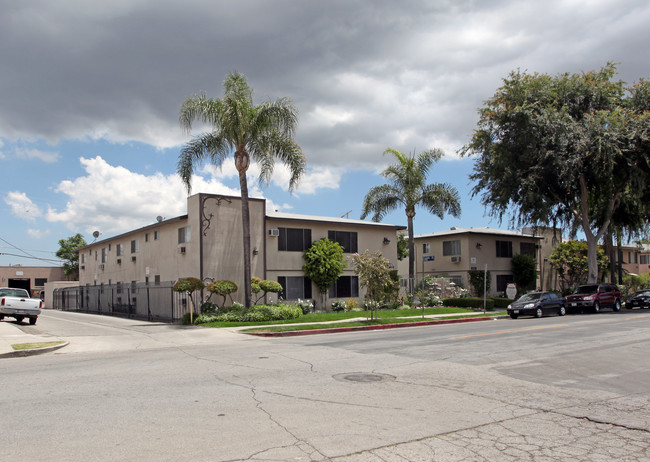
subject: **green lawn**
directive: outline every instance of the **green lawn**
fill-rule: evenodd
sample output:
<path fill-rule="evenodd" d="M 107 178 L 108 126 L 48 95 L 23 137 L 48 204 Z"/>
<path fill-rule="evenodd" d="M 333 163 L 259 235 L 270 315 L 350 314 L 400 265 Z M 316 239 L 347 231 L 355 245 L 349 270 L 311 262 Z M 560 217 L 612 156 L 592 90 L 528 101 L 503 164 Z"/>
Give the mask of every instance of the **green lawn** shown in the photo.
<path fill-rule="evenodd" d="M 301 317 L 296 319 L 250 323 L 244 322 L 216 322 L 201 325 L 205 326 L 218 328 L 225 327 L 254 326 L 262 325 L 287 324 L 300 324 L 299 328 L 295 326 L 288 330 L 307 329 L 307 325 L 314 323 L 336 321 L 357 318 L 364 318 L 368 315 L 366 311 L 353 311 L 345 312 L 322 312 L 310 313 Z M 417 319 L 400 320 L 395 318 L 401 317 L 416 316 L 422 316 L 422 311 L 421 307 L 416 309 L 390 310 L 382 310 L 378 311 L 379 320 L 375 324 L 385 324 L 403 322 L 411 322 L 419 320 Z M 424 310 L 425 315 L 436 314 L 457 314 L 462 315 L 468 313 L 476 313 L 476 311 L 463 308 L 451 307 L 431 307 Z M 346 323 L 336 323 L 336 326 L 365 325 L 370 321 L 365 321 Z M 321 324 L 315 328 L 323 328 Z"/>

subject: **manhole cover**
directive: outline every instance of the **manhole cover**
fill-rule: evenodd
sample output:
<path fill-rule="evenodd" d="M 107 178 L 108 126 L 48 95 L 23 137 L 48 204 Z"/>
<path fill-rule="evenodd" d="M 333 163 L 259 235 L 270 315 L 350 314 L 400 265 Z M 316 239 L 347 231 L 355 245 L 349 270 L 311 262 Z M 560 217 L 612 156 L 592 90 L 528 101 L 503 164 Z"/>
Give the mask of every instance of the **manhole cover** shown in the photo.
<path fill-rule="evenodd" d="M 346 373 L 334 375 L 334 379 L 341 381 L 350 382 L 358 382 L 362 383 L 379 382 L 393 380 L 395 380 L 395 377 L 387 374 L 368 373 L 357 372 L 353 373 Z"/>

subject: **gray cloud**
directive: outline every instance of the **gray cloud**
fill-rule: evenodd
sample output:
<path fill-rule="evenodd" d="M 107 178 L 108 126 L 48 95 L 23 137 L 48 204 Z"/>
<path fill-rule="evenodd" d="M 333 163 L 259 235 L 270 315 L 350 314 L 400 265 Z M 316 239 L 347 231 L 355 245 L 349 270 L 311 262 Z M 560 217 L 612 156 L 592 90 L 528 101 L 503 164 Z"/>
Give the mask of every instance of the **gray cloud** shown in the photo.
<path fill-rule="evenodd" d="M 227 73 L 237 70 L 246 74 L 258 100 L 290 95 L 302 114 L 298 137 L 312 165 L 347 166 L 351 168 L 376 168 L 379 156 L 388 145 L 404 151 L 440 146 L 451 153 L 467 141 L 476 122 L 476 110 L 511 70 L 518 68 L 542 72 L 576 72 L 598 68 L 608 61 L 620 62 L 619 77 L 627 81 L 649 76 L 650 4 L 641 0 L 603 0 L 595 2 L 552 0 L 540 2 L 506 1 L 343 1 L 310 2 L 298 0 L 258 1 L 192 1 L 128 0 L 104 2 L 30 0 L 4 3 L 0 8 L 0 58 L 4 66 L 0 78 L 4 104 L 0 105 L 0 136 L 8 139 L 41 137 L 53 142 L 62 138 L 105 138 L 120 142 L 136 140 L 162 147 L 176 146 L 186 139 L 178 127 L 177 112 L 184 98 L 203 91 L 216 98 L 222 94 L 221 82 Z"/>

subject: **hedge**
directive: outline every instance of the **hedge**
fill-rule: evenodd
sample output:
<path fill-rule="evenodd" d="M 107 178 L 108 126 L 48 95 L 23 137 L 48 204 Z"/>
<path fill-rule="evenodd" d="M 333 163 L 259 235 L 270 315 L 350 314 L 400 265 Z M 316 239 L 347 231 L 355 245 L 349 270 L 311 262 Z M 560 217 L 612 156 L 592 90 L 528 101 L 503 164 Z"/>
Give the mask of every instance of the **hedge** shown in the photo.
<path fill-rule="evenodd" d="M 494 307 L 497 308 L 507 308 L 514 300 L 507 298 L 493 298 L 494 302 Z"/>
<path fill-rule="evenodd" d="M 483 308 L 483 298 L 473 297 L 466 297 L 464 298 L 446 298 L 442 300 L 443 306 L 450 306 L 470 308 Z M 486 301 L 486 309 L 490 310 L 494 309 L 495 305 L 495 300 L 488 298 Z"/>
<path fill-rule="evenodd" d="M 195 320 L 195 324 L 201 324 L 213 322 L 263 322 L 277 320 L 288 320 L 297 318 L 303 315 L 302 310 L 299 306 L 283 304 L 277 305 L 257 305 L 248 310 L 243 308 L 239 309 L 235 308 L 225 313 L 214 315 L 204 315 L 198 316 Z"/>

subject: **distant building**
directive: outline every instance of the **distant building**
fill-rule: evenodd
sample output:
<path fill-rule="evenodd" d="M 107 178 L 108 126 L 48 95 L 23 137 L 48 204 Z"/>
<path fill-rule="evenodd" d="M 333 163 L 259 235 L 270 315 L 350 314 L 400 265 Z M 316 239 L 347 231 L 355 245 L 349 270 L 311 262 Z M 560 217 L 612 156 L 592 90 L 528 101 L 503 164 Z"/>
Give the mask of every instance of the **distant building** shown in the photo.
<path fill-rule="evenodd" d="M 542 235 L 500 230 L 483 227 L 477 228 L 466 228 L 454 227 L 449 230 L 428 234 L 415 235 L 415 259 L 416 285 L 424 275 L 446 276 L 453 282 L 471 290 L 469 282 L 469 270 L 489 270 L 491 277 L 489 296 L 503 296 L 507 285 L 514 280 L 511 265 L 512 256 L 519 254 L 526 254 L 540 260 L 540 252 L 547 236 Z M 408 275 L 408 260 L 404 259 L 400 264 L 400 275 Z"/>
<path fill-rule="evenodd" d="M 64 274 L 62 267 L 37 267 L 29 266 L 16 265 L 12 266 L 4 266 L 0 267 L 0 286 L 5 287 L 22 288 L 28 290 L 33 297 L 39 298 L 44 290 L 45 284 L 49 282 L 66 280 L 67 278 Z"/>

